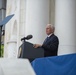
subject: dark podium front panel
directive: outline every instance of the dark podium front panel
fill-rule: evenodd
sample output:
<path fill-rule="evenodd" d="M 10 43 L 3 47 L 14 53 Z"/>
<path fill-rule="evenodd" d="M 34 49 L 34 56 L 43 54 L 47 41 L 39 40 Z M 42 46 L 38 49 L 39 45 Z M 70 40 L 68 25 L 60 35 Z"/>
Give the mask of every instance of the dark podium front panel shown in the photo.
<path fill-rule="evenodd" d="M 34 48 L 32 43 L 27 42 L 25 41 L 21 46 L 21 53 L 20 58 L 29 58 L 27 59 L 32 60 L 36 58 L 44 57 L 44 52 L 43 48 Z"/>

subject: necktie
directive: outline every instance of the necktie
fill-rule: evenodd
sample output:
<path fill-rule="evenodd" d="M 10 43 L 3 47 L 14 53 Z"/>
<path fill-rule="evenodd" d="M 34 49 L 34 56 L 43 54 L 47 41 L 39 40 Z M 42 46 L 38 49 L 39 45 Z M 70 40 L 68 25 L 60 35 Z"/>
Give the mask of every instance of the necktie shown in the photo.
<path fill-rule="evenodd" d="M 47 37 L 44 42 L 43 44 L 47 42 L 49 38 L 50 37 Z"/>

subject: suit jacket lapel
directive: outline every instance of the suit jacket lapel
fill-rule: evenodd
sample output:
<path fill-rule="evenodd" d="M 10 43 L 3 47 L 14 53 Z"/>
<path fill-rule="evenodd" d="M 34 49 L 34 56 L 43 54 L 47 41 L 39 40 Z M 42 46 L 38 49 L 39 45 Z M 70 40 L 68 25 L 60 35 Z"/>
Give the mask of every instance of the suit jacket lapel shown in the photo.
<path fill-rule="evenodd" d="M 54 35 L 53 33 L 50 37 L 49 36 L 47 41 L 46 38 L 43 44 L 47 44 L 51 39 L 53 35 L 54 37 Z"/>

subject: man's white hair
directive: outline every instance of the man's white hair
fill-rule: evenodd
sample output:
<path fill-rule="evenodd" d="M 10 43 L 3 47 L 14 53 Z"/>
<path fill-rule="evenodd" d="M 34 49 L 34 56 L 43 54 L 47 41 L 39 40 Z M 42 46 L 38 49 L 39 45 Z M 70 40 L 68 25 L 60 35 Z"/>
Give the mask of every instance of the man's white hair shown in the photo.
<path fill-rule="evenodd" d="M 53 33 L 55 29 L 54 25 L 50 24 L 47 24 L 47 26 L 49 26 L 53 31 Z"/>

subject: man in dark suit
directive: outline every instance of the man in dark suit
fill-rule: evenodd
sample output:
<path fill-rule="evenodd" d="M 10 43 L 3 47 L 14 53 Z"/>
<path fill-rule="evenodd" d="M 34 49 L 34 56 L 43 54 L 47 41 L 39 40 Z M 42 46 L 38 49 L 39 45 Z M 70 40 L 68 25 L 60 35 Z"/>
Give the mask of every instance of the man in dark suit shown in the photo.
<path fill-rule="evenodd" d="M 53 25 L 49 24 L 46 26 L 46 31 L 47 37 L 44 41 L 42 45 L 38 44 L 34 44 L 34 48 L 42 47 L 44 50 L 44 55 L 45 57 L 50 56 L 56 56 L 58 51 L 59 40 L 57 36 L 55 34 L 54 36 L 54 31 L 55 29 Z"/>

